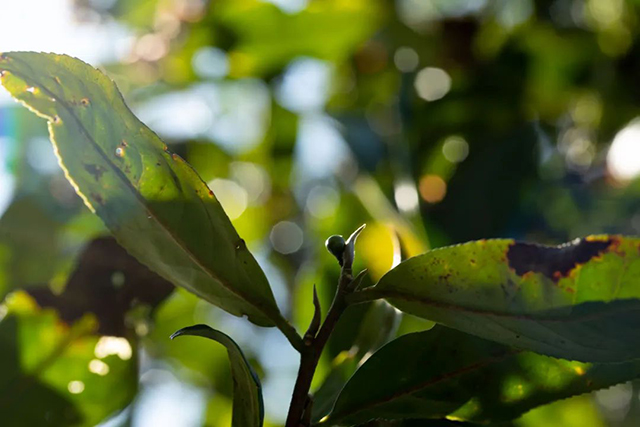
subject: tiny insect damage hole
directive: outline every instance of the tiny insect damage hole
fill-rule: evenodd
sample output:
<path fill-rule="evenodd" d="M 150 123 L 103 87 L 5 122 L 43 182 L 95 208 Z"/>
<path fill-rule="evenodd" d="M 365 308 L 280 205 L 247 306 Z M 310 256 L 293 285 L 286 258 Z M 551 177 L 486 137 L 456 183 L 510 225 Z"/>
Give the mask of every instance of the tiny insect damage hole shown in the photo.
<path fill-rule="evenodd" d="M 84 106 L 88 106 L 90 103 L 88 98 L 83 98 L 82 100 L 81 98 L 80 104 Z"/>

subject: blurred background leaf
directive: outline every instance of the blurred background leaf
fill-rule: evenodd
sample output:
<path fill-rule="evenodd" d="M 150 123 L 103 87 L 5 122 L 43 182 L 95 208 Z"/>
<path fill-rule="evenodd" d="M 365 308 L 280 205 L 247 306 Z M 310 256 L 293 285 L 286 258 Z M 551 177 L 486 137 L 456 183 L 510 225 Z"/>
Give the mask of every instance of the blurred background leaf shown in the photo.
<path fill-rule="evenodd" d="M 0 333 L 3 342 L 2 389 L 3 423 L 13 426 L 26 425 L 75 425 L 92 426 L 127 406 L 135 396 L 137 389 L 137 377 L 136 349 L 128 339 L 96 335 L 97 321 L 91 316 L 83 317 L 71 325 L 63 324 L 53 310 L 41 310 L 26 293 L 19 292 L 11 295 L 4 305 L 5 316 L 0 323 Z"/>

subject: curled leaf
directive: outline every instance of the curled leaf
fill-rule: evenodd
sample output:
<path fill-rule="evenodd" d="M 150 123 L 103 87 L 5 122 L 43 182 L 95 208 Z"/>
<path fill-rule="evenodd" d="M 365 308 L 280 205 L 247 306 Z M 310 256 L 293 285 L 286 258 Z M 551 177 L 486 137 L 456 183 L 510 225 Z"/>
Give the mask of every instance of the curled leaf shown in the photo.
<path fill-rule="evenodd" d="M 226 347 L 229 357 L 234 384 L 233 397 L 233 412 L 232 427 L 261 427 L 264 419 L 264 408 L 262 394 L 261 382 L 240 348 L 229 336 L 206 325 L 195 325 L 178 330 L 172 335 L 171 339 L 181 336 L 199 336 L 213 340 Z"/>

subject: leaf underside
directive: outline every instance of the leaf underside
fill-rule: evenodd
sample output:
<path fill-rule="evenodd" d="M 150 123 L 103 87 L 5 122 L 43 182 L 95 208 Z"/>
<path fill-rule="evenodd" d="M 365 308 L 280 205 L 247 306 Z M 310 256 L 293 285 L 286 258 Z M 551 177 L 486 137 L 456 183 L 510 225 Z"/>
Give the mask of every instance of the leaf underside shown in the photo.
<path fill-rule="evenodd" d="M 101 218 L 123 247 L 144 264 L 174 284 L 182 286 L 206 300 L 237 316 L 246 315 L 254 324 L 272 326 L 282 319 L 265 275 L 237 233 L 214 195 L 198 175 L 183 159 L 169 151 L 164 143 L 129 110 L 115 84 L 101 72 L 77 59 L 62 55 L 22 52 L 0 54 L 0 81 L 14 98 L 48 121 L 51 140 L 65 174 L 87 206 Z"/>
<path fill-rule="evenodd" d="M 261 384 L 259 379 L 239 347 L 229 336 L 206 325 L 194 325 L 180 330 L 173 334 L 171 338 L 188 335 L 204 337 L 215 341 L 226 347 L 229 357 L 234 385 L 233 396 L 233 412 L 232 427 L 261 427 L 263 423 L 264 411 Z"/>

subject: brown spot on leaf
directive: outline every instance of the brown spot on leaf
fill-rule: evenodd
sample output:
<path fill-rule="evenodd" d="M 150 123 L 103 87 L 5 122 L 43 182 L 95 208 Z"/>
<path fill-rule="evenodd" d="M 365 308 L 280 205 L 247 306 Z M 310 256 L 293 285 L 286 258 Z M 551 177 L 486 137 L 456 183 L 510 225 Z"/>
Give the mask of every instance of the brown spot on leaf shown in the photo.
<path fill-rule="evenodd" d="M 96 200 L 97 203 L 101 205 L 104 205 L 105 202 L 103 198 L 100 194 L 96 193 L 91 193 L 91 197 L 95 200 Z"/>
<path fill-rule="evenodd" d="M 609 250 L 622 256 L 624 256 L 625 252 L 622 248 L 622 244 L 623 242 L 620 236 L 611 236 L 610 239 L 610 243 Z"/>
<path fill-rule="evenodd" d="M 508 264 L 518 275 L 523 276 L 530 272 L 540 273 L 556 282 L 569 273 L 577 266 L 583 264 L 600 255 L 609 248 L 612 240 L 590 240 L 580 239 L 568 244 L 557 247 L 552 247 L 526 243 L 516 242 L 510 245 L 507 251 Z"/>
<path fill-rule="evenodd" d="M 90 102 L 88 98 L 84 98 L 80 100 L 80 104 L 83 106 L 87 106 L 91 103 Z"/>
<path fill-rule="evenodd" d="M 100 180 L 105 171 L 101 166 L 92 164 L 85 164 L 84 166 L 86 171 L 94 177 L 96 181 Z"/>

